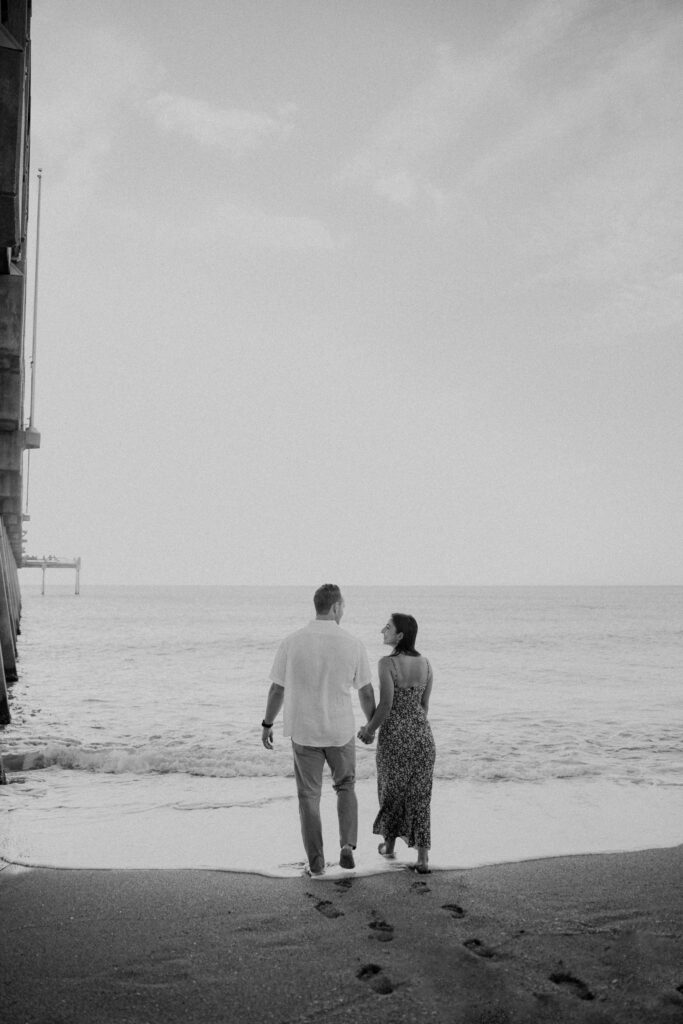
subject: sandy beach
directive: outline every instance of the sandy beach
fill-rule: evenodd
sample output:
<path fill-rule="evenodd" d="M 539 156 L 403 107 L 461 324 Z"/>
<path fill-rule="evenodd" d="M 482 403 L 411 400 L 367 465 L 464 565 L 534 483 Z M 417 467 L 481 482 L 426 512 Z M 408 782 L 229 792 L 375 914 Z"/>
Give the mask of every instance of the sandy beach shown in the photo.
<path fill-rule="evenodd" d="M 7 868 L 0 873 L 1 1000 L 3 1020 L 28 1024 L 97 1024 L 101 1022 L 276 1022 L 286 1024 L 332 1021 L 377 1022 L 430 1021 L 487 1024 L 580 1021 L 621 1024 L 661 1024 L 683 1020 L 682 896 L 683 846 L 671 849 L 550 859 L 418 876 L 409 871 L 315 881 L 207 871 L 108 871 Z"/>

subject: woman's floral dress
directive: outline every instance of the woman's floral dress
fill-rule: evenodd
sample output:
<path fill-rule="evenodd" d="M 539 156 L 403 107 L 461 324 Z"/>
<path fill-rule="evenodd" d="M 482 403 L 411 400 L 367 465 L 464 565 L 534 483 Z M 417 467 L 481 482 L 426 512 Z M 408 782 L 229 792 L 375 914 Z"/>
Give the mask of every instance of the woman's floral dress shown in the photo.
<path fill-rule="evenodd" d="M 386 839 L 402 838 L 409 847 L 431 847 L 430 807 L 435 756 L 435 745 L 431 729 L 421 701 L 425 686 L 395 687 L 392 708 L 379 731 L 376 756 L 379 811 L 373 826 L 373 833 L 381 835 Z"/>

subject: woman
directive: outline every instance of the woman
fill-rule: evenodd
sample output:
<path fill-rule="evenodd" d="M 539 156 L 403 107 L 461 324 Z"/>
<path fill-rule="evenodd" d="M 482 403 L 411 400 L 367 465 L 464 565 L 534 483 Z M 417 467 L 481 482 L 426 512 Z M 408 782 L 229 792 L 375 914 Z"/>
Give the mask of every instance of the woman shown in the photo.
<path fill-rule="evenodd" d="M 417 847 L 416 872 L 429 873 L 428 860 L 431 841 L 430 830 L 430 807 L 435 750 L 435 744 L 427 717 L 432 685 L 432 671 L 428 660 L 414 648 L 419 625 L 411 615 L 394 612 L 382 631 L 384 644 L 392 646 L 392 653 L 379 660 L 380 701 L 372 717 L 357 735 L 364 743 L 371 743 L 378 728 L 379 732 L 376 760 L 378 791 L 380 809 L 373 826 L 373 833 L 384 836 L 384 842 L 379 845 L 379 853 L 388 858 L 393 857 L 396 839 L 401 838 L 411 847 Z"/>

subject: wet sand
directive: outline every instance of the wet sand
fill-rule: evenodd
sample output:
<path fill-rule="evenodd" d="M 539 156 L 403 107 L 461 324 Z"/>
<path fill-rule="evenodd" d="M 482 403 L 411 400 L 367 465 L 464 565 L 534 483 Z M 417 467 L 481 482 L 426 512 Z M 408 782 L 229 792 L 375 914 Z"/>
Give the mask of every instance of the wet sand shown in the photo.
<path fill-rule="evenodd" d="M 665 1024 L 683 1021 L 683 847 L 634 853 L 566 857 L 419 876 L 407 871 L 315 881 L 207 871 L 8 869 L 0 872 L 0 1003 L 2 1020 L 24 1024 L 122 1024 L 144 1022 L 323 1024 L 328 1021 L 367 1024 L 433 1021 L 461 1024 L 524 1024 L 586 1021 L 592 1024 Z"/>

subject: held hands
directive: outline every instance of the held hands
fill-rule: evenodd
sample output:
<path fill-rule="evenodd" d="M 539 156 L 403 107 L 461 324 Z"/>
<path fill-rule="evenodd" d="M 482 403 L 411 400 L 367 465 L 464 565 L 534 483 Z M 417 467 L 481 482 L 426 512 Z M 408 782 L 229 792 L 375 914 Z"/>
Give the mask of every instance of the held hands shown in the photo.
<path fill-rule="evenodd" d="M 366 725 L 360 728 L 357 734 L 357 738 L 367 745 L 372 744 L 375 736 L 375 732 Z"/>

